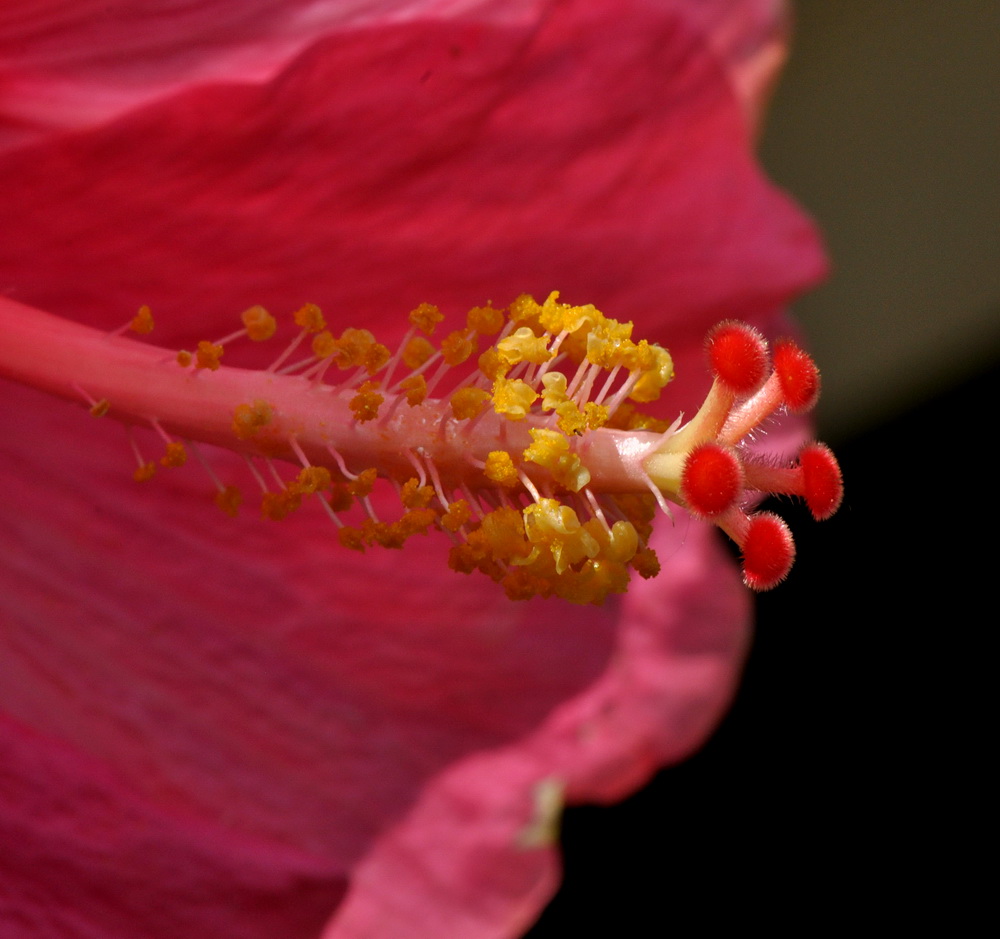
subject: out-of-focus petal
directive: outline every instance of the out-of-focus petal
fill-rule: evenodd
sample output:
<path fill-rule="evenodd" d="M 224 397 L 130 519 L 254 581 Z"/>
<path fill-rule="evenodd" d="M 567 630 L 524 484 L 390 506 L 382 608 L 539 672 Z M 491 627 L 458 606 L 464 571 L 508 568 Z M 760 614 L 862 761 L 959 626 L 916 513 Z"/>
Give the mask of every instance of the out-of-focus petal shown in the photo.
<path fill-rule="evenodd" d="M 79 129 L 101 123 L 197 84 L 209 82 L 266 83 L 313 42 L 332 32 L 425 18 L 461 18 L 488 23 L 523 22 L 537 12 L 542 0 L 507 0 L 485 3 L 480 0 L 245 0 L 239 3 L 217 0 L 190 3 L 183 0 L 83 0 L 70 4 L 63 0 L 7 0 L 0 9 L 0 150 L 36 140 L 55 131 Z"/>

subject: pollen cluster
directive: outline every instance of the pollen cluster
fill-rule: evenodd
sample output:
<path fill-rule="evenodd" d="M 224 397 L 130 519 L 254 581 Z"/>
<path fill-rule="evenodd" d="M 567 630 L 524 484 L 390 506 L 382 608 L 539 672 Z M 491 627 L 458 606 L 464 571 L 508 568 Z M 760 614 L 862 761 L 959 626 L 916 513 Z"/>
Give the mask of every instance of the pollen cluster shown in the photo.
<path fill-rule="evenodd" d="M 677 506 L 726 532 L 742 548 L 747 586 L 767 590 L 786 576 L 795 554 L 791 535 L 781 518 L 752 508 L 766 492 L 801 496 L 818 520 L 835 512 L 843 492 L 836 460 L 824 445 L 811 442 L 788 467 L 758 461 L 746 444 L 777 411 L 808 411 L 818 396 L 819 375 L 809 356 L 791 342 L 779 342 L 772 352 L 757 331 L 740 323 L 721 323 L 707 339 L 707 357 L 715 383 L 693 419 L 666 424 L 642 413 L 642 406 L 657 399 L 673 377 L 673 361 L 665 348 L 634 337 L 632 324 L 616 321 L 591 305 L 567 305 L 554 291 L 542 303 L 524 294 L 506 308 L 474 307 L 461 327 L 436 336 L 445 316 L 426 302 L 409 313 L 409 328 L 393 352 L 363 328 L 331 329 L 319 307 L 307 303 L 291 317 L 298 331 L 265 371 L 255 372 L 222 366 L 223 350 L 237 338 L 266 343 L 279 333 L 277 320 L 259 305 L 242 314 L 243 328 L 219 339 L 199 341 L 196 351 L 156 361 L 174 392 L 160 398 L 176 409 L 149 417 L 150 409 L 134 404 L 167 443 L 159 465 L 176 469 L 186 462 L 185 441 L 214 481 L 218 508 L 235 516 L 244 500 L 241 489 L 218 480 L 196 448 L 199 440 L 241 452 L 260 492 L 260 515 L 280 522 L 312 500 L 331 518 L 341 545 L 348 549 L 401 548 L 411 537 L 435 533 L 452 541 L 447 562 L 456 572 L 486 574 L 514 600 L 546 595 L 595 605 L 627 589 L 631 576 L 653 577 L 661 567 L 649 543 L 654 519 Z M 110 388 L 80 388 L 93 412 L 135 421 Z M 141 455 L 134 441 L 138 480 L 150 479 L 157 464 Z M 387 514 L 375 487 L 394 489 L 399 508 Z M 208 393 L 229 411 L 219 416 L 197 407 Z M 133 332 L 152 328 L 152 315 L 145 307 L 130 325 Z M 279 470 L 282 461 L 297 464 L 296 476 Z"/>

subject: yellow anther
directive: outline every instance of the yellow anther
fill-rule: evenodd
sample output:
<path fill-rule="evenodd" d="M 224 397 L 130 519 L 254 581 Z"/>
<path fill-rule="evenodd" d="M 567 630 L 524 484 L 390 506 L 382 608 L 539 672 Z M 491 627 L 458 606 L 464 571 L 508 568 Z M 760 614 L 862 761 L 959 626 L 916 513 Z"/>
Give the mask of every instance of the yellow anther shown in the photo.
<path fill-rule="evenodd" d="M 373 375 L 385 366 L 391 357 L 391 352 L 386 346 L 380 343 L 375 343 L 366 353 L 364 362 L 364 366 L 369 375 Z"/>
<path fill-rule="evenodd" d="M 632 322 L 622 323 L 604 316 L 588 334 L 586 355 L 587 360 L 605 369 L 611 369 L 624 364 L 635 349 L 635 344 L 631 342 Z"/>
<path fill-rule="evenodd" d="M 397 529 L 405 539 L 417 534 L 426 534 L 437 520 L 437 513 L 428 508 L 414 508 L 405 513 L 396 524 Z"/>
<path fill-rule="evenodd" d="M 179 467 L 184 465 L 187 460 L 187 454 L 183 443 L 177 441 L 167 443 L 165 455 L 160 459 L 160 464 L 165 467 Z"/>
<path fill-rule="evenodd" d="M 524 322 L 538 321 L 543 308 L 529 294 L 522 294 L 513 301 L 508 308 L 510 321 L 515 323 Z M 554 292 L 549 298 L 558 297 L 558 292 Z"/>
<path fill-rule="evenodd" d="M 143 482 L 147 481 L 153 477 L 156 471 L 156 464 L 152 462 L 147 462 L 138 467 L 133 474 L 133 477 L 136 482 Z"/>
<path fill-rule="evenodd" d="M 520 362 L 527 362 L 538 365 L 549 361 L 553 356 L 548 347 L 548 336 L 537 336 L 529 327 L 521 327 L 512 334 L 498 343 L 496 347 L 502 359 L 513 365 Z"/>
<path fill-rule="evenodd" d="M 553 430 L 533 428 L 530 431 L 533 443 L 523 451 L 523 460 L 540 465 L 547 469 L 558 484 L 571 491 L 577 492 L 590 482 L 591 474 L 581 461 L 577 454 L 570 452 L 568 440 L 564 434 Z"/>
<path fill-rule="evenodd" d="M 368 330 L 349 327 L 342 332 L 340 338 L 334 341 L 334 360 L 340 369 L 363 366 L 370 349 L 376 344 L 374 335 Z"/>
<path fill-rule="evenodd" d="M 338 483 L 333 486 L 331 493 L 328 499 L 328 503 L 334 512 L 344 512 L 351 508 L 354 503 L 354 496 L 345 484 Z"/>
<path fill-rule="evenodd" d="M 195 355 L 195 367 L 199 369 L 207 369 L 213 371 L 218 370 L 224 351 L 223 346 L 204 340 L 198 343 L 197 349 Z"/>
<path fill-rule="evenodd" d="M 639 546 L 639 538 L 636 529 L 630 522 L 623 520 L 616 521 L 609 531 L 598 519 L 594 518 L 586 522 L 584 526 L 600 545 L 600 557 L 618 564 L 626 564 L 634 557 Z"/>
<path fill-rule="evenodd" d="M 193 360 L 192 352 L 181 350 L 177 352 L 176 360 L 179 366 L 186 368 L 190 366 Z"/>
<path fill-rule="evenodd" d="M 478 357 L 478 366 L 479 370 L 488 380 L 493 381 L 500 377 L 505 376 L 510 367 L 509 364 L 501 358 L 495 347 L 490 347 Z"/>
<path fill-rule="evenodd" d="M 325 329 L 327 324 L 323 315 L 319 307 L 311 303 L 306 303 L 298 310 L 293 315 L 295 323 L 307 332 L 314 333 L 318 333 Z"/>
<path fill-rule="evenodd" d="M 632 568 L 644 579 L 649 579 L 658 575 L 660 571 L 660 562 L 654 550 L 647 547 L 637 552 L 631 561 Z"/>
<path fill-rule="evenodd" d="M 248 337 L 254 341 L 264 341 L 270 339 L 275 333 L 277 324 L 275 318 L 263 307 L 259 305 L 254 305 L 241 314 L 241 319 L 247 331 Z"/>
<path fill-rule="evenodd" d="M 503 327 L 505 320 L 504 311 L 495 309 L 490 305 L 480 307 L 475 307 L 470 310 L 467 316 L 467 324 L 469 329 L 481 335 L 492 335 L 498 333 Z"/>
<path fill-rule="evenodd" d="M 411 324 L 429 336 L 433 333 L 438 323 L 444 318 L 437 306 L 427 303 L 423 303 L 410 312 L 409 316 L 409 320 Z"/>
<path fill-rule="evenodd" d="M 641 371 L 641 375 L 629 395 L 631 399 L 640 403 L 646 403 L 657 400 L 663 387 L 672 380 L 674 373 L 672 359 L 668 351 L 657 345 L 652 345 L 642 339 L 635 347 L 634 361 L 627 363 L 631 371 Z"/>
<path fill-rule="evenodd" d="M 407 403 L 412 407 L 421 404 L 426 398 L 428 391 L 426 379 L 423 375 L 412 375 L 401 381 L 399 385 L 401 391 L 405 393 Z"/>
<path fill-rule="evenodd" d="M 240 404 L 235 408 L 232 427 L 235 435 L 241 439 L 251 439 L 264 427 L 271 422 L 273 415 L 272 406 L 267 402 L 260 399 L 250 404 Z"/>
<path fill-rule="evenodd" d="M 563 332 L 572 333 L 594 324 L 604 319 L 603 315 L 593 305 L 575 306 L 557 302 L 559 295 L 559 291 L 555 291 L 550 294 L 541 308 L 539 318 L 542 325 L 550 334 L 557 335 Z"/>
<path fill-rule="evenodd" d="M 587 426 L 587 421 L 585 416 L 574 401 L 568 400 L 559 404 L 555 409 L 558 416 L 557 425 L 562 432 L 567 435 L 582 435 Z"/>
<path fill-rule="evenodd" d="M 588 558 L 595 558 L 600 553 L 600 546 L 596 540 L 581 524 L 574 510 L 553 499 L 544 499 L 523 509 L 525 533 L 530 543 L 548 548 L 556 565 L 556 572 L 561 574 L 570 566 Z"/>
<path fill-rule="evenodd" d="M 509 488 L 515 486 L 519 482 L 518 472 L 509 453 L 505 451 L 499 450 L 490 452 L 485 461 L 484 473 L 488 479 L 498 484 Z"/>
<path fill-rule="evenodd" d="M 608 407 L 604 405 L 599 405 L 592 402 L 587 402 L 584 407 L 583 411 L 586 421 L 588 430 L 595 430 L 607 424 L 610 417 Z"/>
<path fill-rule="evenodd" d="M 364 538 L 362 530 L 352 527 L 346 526 L 338 530 L 338 540 L 343 547 L 361 552 L 364 552 Z"/>
<path fill-rule="evenodd" d="M 332 334 L 328 330 L 324 330 L 315 335 L 311 344 L 311 348 L 314 355 L 318 358 L 323 359 L 331 357 L 337 349 L 337 344 Z"/>
<path fill-rule="evenodd" d="M 134 332 L 138 334 L 149 334 L 154 328 L 154 322 L 150 307 L 147 305 L 142 305 L 128 327 Z"/>
<path fill-rule="evenodd" d="M 93 417 L 102 417 L 107 414 L 111 404 L 107 398 L 100 399 L 102 400 L 97 401 L 90 407 L 89 412 Z"/>
<path fill-rule="evenodd" d="M 290 487 L 303 494 L 312 494 L 331 486 L 331 475 L 329 470 L 321 466 L 309 466 L 303 468 L 299 473 L 295 483 Z"/>
<path fill-rule="evenodd" d="M 567 377 L 563 372 L 551 371 L 544 374 L 541 378 L 543 387 L 542 398 L 542 407 L 544 411 L 554 410 L 560 404 L 568 400 L 567 395 Z"/>
<path fill-rule="evenodd" d="M 525 557 L 531 552 L 531 546 L 526 542 L 523 516 L 521 512 L 509 507 L 500 507 L 484 517 L 476 534 L 480 534 L 482 543 L 488 549 L 490 558 L 508 561 Z"/>
<path fill-rule="evenodd" d="M 402 361 L 409 369 L 414 370 L 425 364 L 435 352 L 434 346 L 423 336 L 413 336 L 403 349 Z"/>
<path fill-rule="evenodd" d="M 456 366 L 466 361 L 476 350 L 475 337 L 469 337 L 464 331 L 454 331 L 443 340 L 441 346 L 441 352 L 445 362 L 450 366 Z"/>
<path fill-rule="evenodd" d="M 406 509 L 426 508 L 434 497 L 434 492 L 431 486 L 420 486 L 416 478 L 411 478 L 404 483 L 400 492 L 400 501 Z"/>
<path fill-rule="evenodd" d="M 463 526 L 468 523 L 471 517 L 471 508 L 466 500 L 458 500 L 449 504 L 447 511 L 440 519 L 441 527 L 450 532 L 456 532 Z"/>
<path fill-rule="evenodd" d="M 261 504 L 261 512 L 262 518 L 278 521 L 282 520 L 301 506 L 301 494 L 290 490 L 282 490 L 276 493 L 268 492 L 263 494 Z"/>
<path fill-rule="evenodd" d="M 351 494 L 358 498 L 363 498 L 370 495 L 377 477 L 377 472 L 375 468 L 368 468 L 358 475 L 357 478 L 349 482 L 346 487 Z"/>
<path fill-rule="evenodd" d="M 491 397 L 485 390 L 477 387 L 465 387 L 452 394 L 450 400 L 451 408 L 457 420 L 466 420 L 474 418 L 480 414 Z"/>
<path fill-rule="evenodd" d="M 227 486 L 218 492 L 214 500 L 217 507 L 227 515 L 231 517 L 236 517 L 243 498 L 241 491 L 236 486 Z"/>
<path fill-rule="evenodd" d="M 493 387 L 493 400 L 496 413 L 506 416 L 509 420 L 516 421 L 524 420 L 530 407 L 539 396 L 530 386 L 520 379 L 509 380 L 505 378 L 496 378 Z"/>
<path fill-rule="evenodd" d="M 384 401 L 384 396 L 377 391 L 379 385 L 375 382 L 365 381 L 360 387 L 357 393 L 350 401 L 349 406 L 357 421 L 363 423 L 373 420 L 378 416 L 379 408 Z"/>

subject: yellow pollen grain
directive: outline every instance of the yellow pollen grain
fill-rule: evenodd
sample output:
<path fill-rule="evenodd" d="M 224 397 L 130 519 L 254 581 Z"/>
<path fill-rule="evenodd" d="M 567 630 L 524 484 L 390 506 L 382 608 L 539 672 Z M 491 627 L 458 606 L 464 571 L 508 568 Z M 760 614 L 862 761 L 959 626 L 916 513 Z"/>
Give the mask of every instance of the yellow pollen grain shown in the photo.
<path fill-rule="evenodd" d="M 396 524 L 405 539 L 417 534 L 427 534 L 437 519 L 437 513 L 431 509 L 418 507 L 407 511 Z"/>
<path fill-rule="evenodd" d="M 363 366 L 370 348 L 375 345 L 375 337 L 369 330 L 347 327 L 334 343 L 334 360 L 340 369 Z"/>
<path fill-rule="evenodd" d="M 494 410 L 498 413 L 513 421 L 524 420 L 531 406 L 539 396 L 529 385 L 522 380 L 518 379 L 509 380 L 504 378 L 499 378 L 494 382 L 493 393 Z"/>
<path fill-rule="evenodd" d="M 179 467 L 185 464 L 187 460 L 187 453 L 183 443 L 177 441 L 167 443 L 165 455 L 160 459 L 160 464 L 165 467 Z"/>
<path fill-rule="evenodd" d="M 509 307 L 509 315 L 511 322 L 515 323 L 529 321 L 537 321 L 543 308 L 529 294 L 522 294 L 513 301 Z M 558 291 L 554 294 L 558 298 Z"/>
<path fill-rule="evenodd" d="M 420 486 L 417 478 L 411 478 L 402 485 L 400 493 L 400 499 L 403 506 L 408 509 L 426 508 L 435 495 L 432 486 Z"/>
<path fill-rule="evenodd" d="M 312 353 L 318 358 L 323 359 L 331 357 L 337 349 L 336 341 L 331 333 L 327 330 L 324 330 L 315 335 L 311 344 Z"/>
<path fill-rule="evenodd" d="M 294 322 L 307 332 L 314 333 L 319 333 L 326 328 L 326 322 L 321 310 L 317 305 L 310 303 L 306 303 L 298 310 L 293 314 Z"/>
<path fill-rule="evenodd" d="M 235 435 L 240 439 L 251 439 L 264 427 L 268 425 L 273 418 L 273 408 L 267 401 L 257 400 L 250 404 L 242 403 L 234 409 L 232 428 Z"/>
<path fill-rule="evenodd" d="M 584 407 L 583 412 L 586 418 L 587 428 L 590 430 L 595 430 L 606 425 L 610 416 L 608 406 L 587 402 Z"/>
<path fill-rule="evenodd" d="M 491 481 L 506 487 L 513 487 L 518 483 L 519 479 L 517 470 L 509 453 L 504 450 L 492 451 L 488 454 L 485 462 L 484 473 Z"/>
<path fill-rule="evenodd" d="M 377 478 L 377 472 L 375 468 L 368 468 L 358 475 L 358 477 L 347 484 L 348 491 L 357 498 L 363 498 L 367 496 L 371 493 Z"/>
<path fill-rule="evenodd" d="M 230 517 L 236 517 L 239 508 L 242 503 L 243 498 L 242 493 L 237 487 L 230 485 L 218 492 L 215 497 L 215 503 L 218 508 Z"/>
<path fill-rule="evenodd" d="M 331 486 L 331 475 L 329 470 L 321 466 L 308 466 L 301 469 L 293 486 L 297 491 L 303 494 L 313 494 Z"/>
<path fill-rule="evenodd" d="M 586 354 L 587 360 L 605 369 L 611 369 L 626 364 L 630 356 L 634 354 L 635 344 L 631 342 L 632 322 L 624 323 L 605 317 L 589 333 L 587 339 Z"/>
<path fill-rule="evenodd" d="M 193 360 L 192 352 L 181 350 L 177 352 L 176 360 L 178 365 L 184 368 L 186 368 L 190 366 Z"/>
<path fill-rule="evenodd" d="M 471 510 L 467 500 L 458 500 L 449 504 L 446 514 L 442 516 L 440 521 L 441 527 L 450 532 L 456 532 L 463 526 L 468 523 L 471 517 Z"/>
<path fill-rule="evenodd" d="M 134 332 L 138 334 L 149 334 L 154 328 L 154 320 L 149 305 L 142 305 L 128 327 Z"/>
<path fill-rule="evenodd" d="M 377 391 L 378 386 L 376 382 L 366 381 L 361 385 L 357 394 L 351 399 L 349 406 L 357 422 L 364 423 L 377 418 L 380 405 L 384 402 L 384 396 Z"/>
<path fill-rule="evenodd" d="M 469 420 L 479 415 L 491 397 L 485 390 L 475 387 L 467 387 L 458 390 L 450 398 L 451 408 L 457 420 Z"/>
<path fill-rule="evenodd" d="M 674 372 L 672 359 L 668 351 L 659 346 L 650 344 L 645 340 L 641 340 L 635 348 L 634 362 L 629 363 L 630 370 L 641 372 L 639 379 L 629 394 L 630 399 L 640 403 L 648 403 L 658 399 L 661 391 L 673 378 Z"/>
<path fill-rule="evenodd" d="M 441 352 L 445 362 L 450 366 L 456 366 L 466 361 L 476 350 L 475 340 L 461 331 L 454 331 L 443 340 L 441 346 Z"/>
<path fill-rule="evenodd" d="M 533 428 L 530 431 L 533 443 L 522 452 L 524 460 L 545 467 L 558 484 L 572 491 L 577 492 L 589 483 L 591 478 L 589 470 L 585 467 L 577 454 L 570 452 L 568 440 L 563 434 L 553 430 Z"/>
<path fill-rule="evenodd" d="M 560 404 L 567 401 L 567 378 L 564 373 L 556 371 L 550 371 L 542 376 L 542 408 L 546 411 L 554 410 Z"/>
<path fill-rule="evenodd" d="M 369 375 L 373 375 L 386 365 L 391 357 L 391 352 L 385 345 L 376 342 L 366 351 L 363 364 Z"/>
<path fill-rule="evenodd" d="M 630 562 L 634 570 L 644 579 L 649 579 L 658 575 L 660 571 L 660 562 L 654 550 L 647 547 L 637 552 Z"/>
<path fill-rule="evenodd" d="M 363 532 L 356 528 L 346 526 L 338 530 L 338 538 L 341 545 L 346 548 L 360 552 L 364 552 L 364 541 Z"/>
<path fill-rule="evenodd" d="M 331 508 L 335 513 L 348 511 L 354 503 L 354 496 L 346 484 L 337 484 L 333 486 L 328 502 Z"/>
<path fill-rule="evenodd" d="M 289 490 L 284 490 L 275 493 L 269 492 L 262 494 L 261 511 L 262 517 L 277 521 L 282 520 L 301 506 L 301 494 Z"/>
<path fill-rule="evenodd" d="M 467 316 L 467 324 L 469 329 L 480 335 L 492 335 L 498 333 L 503 327 L 505 320 L 503 311 L 495 309 L 490 305 L 480 307 L 475 307 L 470 310 Z"/>
<path fill-rule="evenodd" d="M 423 336 L 414 336 L 406 344 L 402 353 L 402 360 L 408 369 L 414 370 L 425 364 L 435 352 L 434 346 Z"/>
<path fill-rule="evenodd" d="M 197 349 L 195 355 L 195 367 L 199 369 L 207 369 L 213 371 L 218 370 L 224 351 L 223 346 L 204 340 L 198 343 Z"/>
<path fill-rule="evenodd" d="M 567 400 L 556 406 L 555 411 L 558 416 L 557 425 L 562 432 L 567 435 L 582 435 L 587 425 L 586 417 L 573 400 Z"/>
<path fill-rule="evenodd" d="M 529 327 L 521 327 L 512 334 L 498 343 L 496 347 L 502 359 L 513 365 L 520 362 L 527 362 L 538 365 L 548 362 L 553 356 L 548 347 L 548 336 L 537 336 Z"/>
<path fill-rule="evenodd" d="M 478 356 L 478 366 L 479 370 L 488 380 L 493 381 L 506 375 L 511 365 L 502 359 L 495 347 L 491 347 Z"/>
<path fill-rule="evenodd" d="M 427 335 L 432 335 L 438 323 L 444 318 L 438 307 L 428 303 L 422 303 L 409 313 L 409 320 L 412 325 L 419 329 Z"/>
<path fill-rule="evenodd" d="M 241 320 L 246 328 L 248 337 L 253 341 L 266 341 L 274 335 L 277 325 L 275 318 L 263 307 L 259 305 L 255 305 L 244 311 L 241 315 Z"/>
<path fill-rule="evenodd" d="M 400 382 L 399 386 L 401 391 L 405 392 L 407 403 L 412 407 L 419 405 L 426 399 L 428 391 L 426 379 L 423 375 L 414 375 L 408 377 Z"/>

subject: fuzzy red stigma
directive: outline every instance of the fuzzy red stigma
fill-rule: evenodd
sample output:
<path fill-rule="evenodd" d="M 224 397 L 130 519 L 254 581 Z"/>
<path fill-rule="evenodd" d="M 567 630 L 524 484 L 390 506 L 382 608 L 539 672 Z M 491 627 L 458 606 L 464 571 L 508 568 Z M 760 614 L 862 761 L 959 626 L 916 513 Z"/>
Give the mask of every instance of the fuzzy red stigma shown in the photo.
<path fill-rule="evenodd" d="M 810 410 L 815 404 L 819 396 L 820 384 L 819 372 L 810 356 L 792 341 L 786 339 L 776 342 L 774 352 L 774 370 L 780 383 L 785 404 L 791 412 L 800 413 Z"/>
<path fill-rule="evenodd" d="M 744 487 L 744 476 L 740 460 L 730 449 L 708 442 L 695 448 L 686 459 L 682 476 L 681 493 L 691 511 L 698 516 L 709 518 L 719 515 L 731 507 L 741 497 Z"/>
<path fill-rule="evenodd" d="M 842 476 L 837 460 L 826 445 L 819 443 L 812 443 L 803 448 L 799 455 L 799 463 L 802 471 L 804 498 L 809 509 L 814 518 L 819 521 L 827 519 L 835 513 L 839 507 L 843 496 Z"/>
<path fill-rule="evenodd" d="M 796 554 L 792 535 L 784 521 L 778 516 L 768 512 L 762 512 L 750 517 L 748 526 L 742 545 L 744 583 L 752 589 L 760 591 L 771 589 L 785 579 L 791 568 Z"/>
<path fill-rule="evenodd" d="M 768 368 L 768 358 L 766 342 L 757 330 L 743 323 L 728 321 L 716 325 L 707 336 L 706 344 L 711 370 L 715 378 L 736 395 L 745 395 L 754 392 L 764 381 Z"/>

